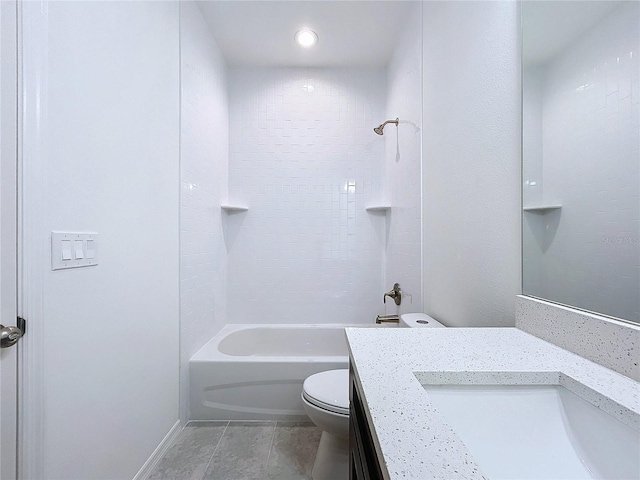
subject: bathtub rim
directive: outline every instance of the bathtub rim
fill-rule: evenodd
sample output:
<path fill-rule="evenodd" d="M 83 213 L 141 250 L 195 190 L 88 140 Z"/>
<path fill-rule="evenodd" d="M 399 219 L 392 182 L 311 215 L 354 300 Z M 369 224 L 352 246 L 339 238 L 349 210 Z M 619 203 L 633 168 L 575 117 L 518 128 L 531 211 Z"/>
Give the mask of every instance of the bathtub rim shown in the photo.
<path fill-rule="evenodd" d="M 380 328 L 380 326 L 373 324 L 356 324 L 352 323 L 348 324 L 339 323 L 323 324 L 286 324 L 227 324 L 221 329 L 189 359 L 189 363 L 204 363 L 214 361 L 257 362 L 268 362 L 279 363 L 297 361 L 306 361 L 310 362 L 316 358 L 325 361 L 340 361 L 348 358 L 348 352 L 344 355 L 321 356 L 323 355 L 282 356 L 252 355 L 248 356 L 238 355 L 230 355 L 222 353 L 218 348 L 220 342 L 228 335 L 234 332 L 251 329 L 304 329 L 327 328 L 339 329 L 354 328 Z M 345 343 L 347 343 L 345 334 Z"/>

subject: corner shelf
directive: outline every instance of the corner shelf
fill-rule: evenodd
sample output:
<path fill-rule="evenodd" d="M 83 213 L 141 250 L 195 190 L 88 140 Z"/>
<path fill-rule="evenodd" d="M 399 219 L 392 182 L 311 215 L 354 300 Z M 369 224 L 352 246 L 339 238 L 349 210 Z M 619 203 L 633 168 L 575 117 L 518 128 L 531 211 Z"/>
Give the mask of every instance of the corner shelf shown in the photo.
<path fill-rule="evenodd" d="M 391 209 L 391 205 L 385 204 L 381 204 L 379 205 L 372 205 L 365 208 L 366 212 L 385 212 L 385 213 Z"/>
<path fill-rule="evenodd" d="M 560 205 L 541 205 L 537 206 L 523 207 L 523 211 L 541 214 L 547 213 L 551 211 L 557 210 L 562 208 L 562 206 Z"/>
<path fill-rule="evenodd" d="M 229 214 L 234 213 L 244 212 L 248 211 L 248 207 L 232 204 L 222 204 L 221 206 L 222 210 Z"/>

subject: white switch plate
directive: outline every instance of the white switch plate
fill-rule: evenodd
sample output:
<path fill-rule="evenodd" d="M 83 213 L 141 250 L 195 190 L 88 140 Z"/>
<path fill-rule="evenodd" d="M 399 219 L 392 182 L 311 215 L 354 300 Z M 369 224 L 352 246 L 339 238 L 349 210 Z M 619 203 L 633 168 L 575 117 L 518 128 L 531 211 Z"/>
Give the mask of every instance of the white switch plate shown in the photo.
<path fill-rule="evenodd" d="M 52 270 L 56 270 L 92 266 L 98 265 L 98 233 L 62 232 L 51 232 L 51 266 Z M 72 250 L 63 256 L 63 245 L 67 248 Z M 72 258 L 67 260 L 62 258 L 69 256 L 69 253 Z M 87 241 L 90 241 L 88 249 Z"/>

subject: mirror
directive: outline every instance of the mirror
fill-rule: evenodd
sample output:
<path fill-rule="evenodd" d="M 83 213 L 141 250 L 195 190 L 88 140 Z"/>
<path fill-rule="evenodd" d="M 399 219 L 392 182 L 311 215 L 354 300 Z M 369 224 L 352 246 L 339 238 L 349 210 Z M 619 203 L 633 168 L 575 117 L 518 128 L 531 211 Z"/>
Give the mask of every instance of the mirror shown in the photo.
<path fill-rule="evenodd" d="M 525 1 L 522 5 L 523 67 L 523 294 L 537 297 L 633 322 L 640 323 L 640 140 L 639 104 L 640 98 L 640 3 L 635 1 L 551 1 L 547 2 Z"/>

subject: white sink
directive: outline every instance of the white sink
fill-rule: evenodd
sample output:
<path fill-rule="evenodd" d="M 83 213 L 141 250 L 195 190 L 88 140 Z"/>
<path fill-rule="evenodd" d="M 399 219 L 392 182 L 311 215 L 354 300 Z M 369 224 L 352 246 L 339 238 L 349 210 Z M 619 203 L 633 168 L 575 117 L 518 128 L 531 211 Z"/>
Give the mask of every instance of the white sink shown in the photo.
<path fill-rule="evenodd" d="M 492 479 L 640 479 L 640 433 L 612 416 L 559 385 L 423 385 L 433 404 L 467 447 L 481 469 Z"/>

